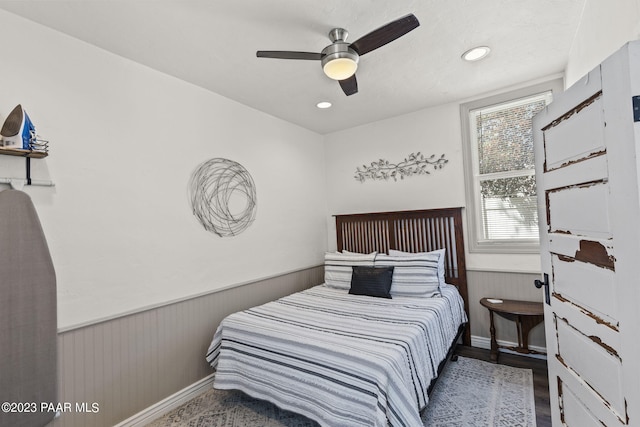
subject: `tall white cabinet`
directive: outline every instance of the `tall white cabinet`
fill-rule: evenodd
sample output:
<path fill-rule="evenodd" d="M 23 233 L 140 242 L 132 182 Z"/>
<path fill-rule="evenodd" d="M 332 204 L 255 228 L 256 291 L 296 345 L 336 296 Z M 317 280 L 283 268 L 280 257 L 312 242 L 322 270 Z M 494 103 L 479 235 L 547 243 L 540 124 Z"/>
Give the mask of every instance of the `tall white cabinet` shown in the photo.
<path fill-rule="evenodd" d="M 587 427 L 592 426 L 640 426 L 640 140 L 640 42 L 633 42 L 626 45 L 562 94 L 534 119 L 537 188 L 538 196 L 542 267 L 548 282 L 549 304 L 545 304 L 545 320 L 553 426 Z"/>

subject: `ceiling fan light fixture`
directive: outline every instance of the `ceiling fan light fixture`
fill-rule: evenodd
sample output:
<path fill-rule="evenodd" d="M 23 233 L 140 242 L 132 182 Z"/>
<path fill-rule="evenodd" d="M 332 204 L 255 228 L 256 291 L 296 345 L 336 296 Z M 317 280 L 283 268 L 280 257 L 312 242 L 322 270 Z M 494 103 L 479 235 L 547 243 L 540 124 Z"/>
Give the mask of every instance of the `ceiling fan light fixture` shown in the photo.
<path fill-rule="evenodd" d="M 485 58 L 489 54 L 491 49 L 486 46 L 479 46 L 468 50 L 461 55 L 463 60 L 471 62 L 479 60 Z"/>
<path fill-rule="evenodd" d="M 337 58 L 329 61 L 323 65 L 323 70 L 326 75 L 330 78 L 334 80 L 343 80 L 348 78 L 355 74 L 357 67 L 357 62 L 351 58 L 344 57 L 342 58 Z"/>
<path fill-rule="evenodd" d="M 357 69 L 359 59 L 359 55 L 354 50 L 349 47 L 347 43 L 338 41 L 327 47 L 322 52 L 321 65 L 326 76 L 334 80 L 344 80 L 354 75 Z"/>

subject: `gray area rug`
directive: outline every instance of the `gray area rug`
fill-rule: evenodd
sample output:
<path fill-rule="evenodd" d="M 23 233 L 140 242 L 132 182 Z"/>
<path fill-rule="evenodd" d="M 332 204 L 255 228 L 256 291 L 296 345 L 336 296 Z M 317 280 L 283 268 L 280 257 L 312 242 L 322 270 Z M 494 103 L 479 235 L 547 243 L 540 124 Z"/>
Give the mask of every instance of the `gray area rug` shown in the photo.
<path fill-rule="evenodd" d="M 458 362 L 450 362 L 439 380 L 432 394 L 430 402 L 422 416 L 424 426 L 457 426 L 475 426 L 536 427 L 532 370 L 493 364 L 475 359 L 459 357 Z M 317 423 L 297 414 L 283 410 L 269 403 L 252 398 L 241 392 L 211 389 L 177 408 L 149 425 L 153 427 L 243 427 L 247 426 L 266 427 L 318 427 Z"/>
<path fill-rule="evenodd" d="M 427 408 L 424 412 L 422 418 L 424 425 L 430 427 L 477 426 L 536 427 L 536 421 L 532 370 L 499 365 L 474 359 L 459 357 L 458 362 L 450 362 L 436 385 Z"/>

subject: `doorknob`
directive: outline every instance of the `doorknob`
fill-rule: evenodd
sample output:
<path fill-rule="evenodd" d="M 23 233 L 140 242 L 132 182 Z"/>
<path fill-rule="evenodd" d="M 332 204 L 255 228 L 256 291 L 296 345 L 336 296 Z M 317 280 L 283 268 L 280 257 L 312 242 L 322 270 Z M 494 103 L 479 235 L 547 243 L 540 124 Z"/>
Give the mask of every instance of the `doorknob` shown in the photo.
<path fill-rule="evenodd" d="M 544 273 L 543 278 L 544 276 L 544 281 L 541 281 L 537 279 L 534 282 L 535 286 L 539 289 L 543 286 L 545 286 L 545 301 L 547 305 L 550 305 L 549 283 L 549 277 L 547 273 Z"/>

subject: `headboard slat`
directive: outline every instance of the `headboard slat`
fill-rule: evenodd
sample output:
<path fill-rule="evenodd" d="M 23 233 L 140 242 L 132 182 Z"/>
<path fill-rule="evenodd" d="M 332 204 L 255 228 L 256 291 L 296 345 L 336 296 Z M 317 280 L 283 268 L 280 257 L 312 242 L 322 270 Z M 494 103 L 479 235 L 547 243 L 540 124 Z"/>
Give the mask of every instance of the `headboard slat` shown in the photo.
<path fill-rule="evenodd" d="M 462 208 L 447 208 L 441 209 L 370 213 L 342 215 L 336 215 L 337 249 L 363 253 L 377 252 L 388 253 L 389 248 L 409 252 L 427 252 L 445 248 L 446 252 L 445 270 L 447 283 L 457 286 L 465 302 L 465 310 L 469 315 L 469 307 L 467 285 L 463 230 L 462 225 Z M 467 327 L 463 339 L 464 345 L 470 345 L 470 328 Z"/>

